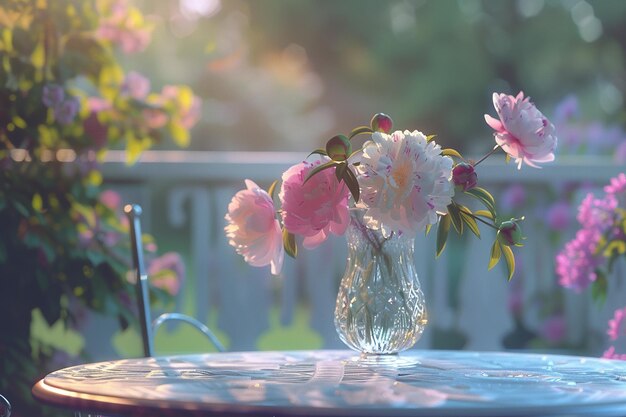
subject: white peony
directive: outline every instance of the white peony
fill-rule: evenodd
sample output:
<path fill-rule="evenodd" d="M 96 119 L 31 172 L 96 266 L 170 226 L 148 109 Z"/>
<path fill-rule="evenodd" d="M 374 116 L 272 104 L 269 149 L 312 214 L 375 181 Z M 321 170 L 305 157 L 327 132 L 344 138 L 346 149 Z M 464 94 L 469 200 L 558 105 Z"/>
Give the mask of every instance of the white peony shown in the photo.
<path fill-rule="evenodd" d="M 428 141 L 425 135 L 418 131 L 396 131 L 390 134 L 376 132 L 372 135 L 372 139 L 364 144 L 357 168 L 358 177 L 361 188 L 361 197 L 357 207 L 365 209 L 364 219 L 368 228 L 381 231 L 386 238 L 393 232 L 414 234 L 425 229 L 427 225 L 437 223 L 437 212 L 446 212 L 454 194 L 454 188 L 451 181 L 452 159 L 441 155 L 441 147 L 432 140 Z"/>

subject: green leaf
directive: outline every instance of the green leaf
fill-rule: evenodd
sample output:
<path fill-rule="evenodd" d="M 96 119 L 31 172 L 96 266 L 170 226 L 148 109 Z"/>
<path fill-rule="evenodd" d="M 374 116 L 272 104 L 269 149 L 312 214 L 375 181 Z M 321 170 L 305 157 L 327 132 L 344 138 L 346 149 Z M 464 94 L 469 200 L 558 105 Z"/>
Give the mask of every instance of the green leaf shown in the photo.
<path fill-rule="evenodd" d="M 347 164 L 345 161 L 336 165 L 335 174 L 338 181 L 340 182 L 344 179 L 345 173 L 348 168 Z"/>
<path fill-rule="evenodd" d="M 591 285 L 591 289 L 592 299 L 599 304 L 603 305 L 606 300 L 608 287 L 608 282 L 605 273 L 599 269 L 595 270 L 596 275 L 596 279 Z"/>
<path fill-rule="evenodd" d="M 283 239 L 283 243 L 285 251 L 290 257 L 295 258 L 297 255 L 297 247 L 294 234 L 288 232 L 286 228 L 283 228 L 282 235 Z"/>
<path fill-rule="evenodd" d="M 446 156 L 453 156 L 464 160 L 464 159 L 459 152 L 454 149 L 450 148 L 448 148 L 442 150 L 441 155 Z"/>
<path fill-rule="evenodd" d="M 498 243 L 500 246 L 501 250 L 504 255 L 507 266 L 508 272 L 508 280 L 509 282 L 512 278 L 515 271 L 515 260 L 514 255 L 512 250 L 509 246 L 503 245 L 502 245 Z"/>
<path fill-rule="evenodd" d="M 326 152 L 325 148 L 317 148 L 308 155 L 307 158 L 311 156 L 312 155 L 316 154 L 320 155 L 327 156 L 327 152 Z"/>
<path fill-rule="evenodd" d="M 496 217 L 495 201 L 492 195 L 486 190 L 480 187 L 476 187 L 469 190 L 465 191 L 465 193 L 470 195 L 482 202 L 489 211 L 490 211 L 494 218 Z"/>
<path fill-rule="evenodd" d="M 487 210 L 478 210 L 473 213 L 474 215 L 488 218 L 492 220 L 494 220 L 494 218 L 493 213 Z"/>
<path fill-rule="evenodd" d="M 463 229 L 463 223 L 459 210 L 458 206 L 454 203 L 451 204 L 447 206 L 449 216 L 455 229 L 459 235 L 462 235 L 464 230 Z"/>
<path fill-rule="evenodd" d="M 437 135 L 436 134 L 432 134 L 430 135 L 426 135 L 426 138 L 427 142 L 428 142 L 434 139 Z"/>
<path fill-rule="evenodd" d="M 437 232 L 436 255 L 436 257 L 439 257 L 445 248 L 449 230 L 451 222 L 449 215 L 444 215 L 440 217 Z"/>
<path fill-rule="evenodd" d="M 361 126 L 352 130 L 349 136 L 349 140 L 356 136 L 360 134 L 369 134 L 373 133 L 373 130 L 368 126 Z"/>
<path fill-rule="evenodd" d="M 350 168 L 346 165 L 346 170 L 343 177 L 345 183 L 348 187 L 352 195 L 355 203 L 358 203 L 360 196 L 360 187 L 357 179 L 355 175 Z"/>
<path fill-rule="evenodd" d="M 432 227 L 432 224 L 428 224 L 425 229 L 425 236 L 429 236 L 427 235 L 429 234 Z"/>
<path fill-rule="evenodd" d="M 495 240 L 492 246 L 491 251 L 490 258 L 488 266 L 488 270 L 491 270 L 499 261 L 501 257 L 502 252 L 501 251 L 501 246 L 497 240 Z"/>
<path fill-rule="evenodd" d="M 275 189 L 279 181 L 278 180 L 274 180 L 276 181 L 273 181 L 268 190 L 268 193 L 273 200 L 274 196 Z"/>
<path fill-rule="evenodd" d="M 459 205 L 460 210 L 459 211 L 460 214 L 463 221 L 474 234 L 479 238 L 480 238 L 480 231 L 478 227 L 478 225 L 475 219 L 469 214 L 467 214 L 472 212 L 467 208 L 467 207 Z"/>
<path fill-rule="evenodd" d="M 321 171 L 332 167 L 336 165 L 337 164 L 336 162 L 331 160 L 323 164 L 317 166 L 312 170 L 309 172 L 304 182 L 305 183 L 314 175 Z"/>

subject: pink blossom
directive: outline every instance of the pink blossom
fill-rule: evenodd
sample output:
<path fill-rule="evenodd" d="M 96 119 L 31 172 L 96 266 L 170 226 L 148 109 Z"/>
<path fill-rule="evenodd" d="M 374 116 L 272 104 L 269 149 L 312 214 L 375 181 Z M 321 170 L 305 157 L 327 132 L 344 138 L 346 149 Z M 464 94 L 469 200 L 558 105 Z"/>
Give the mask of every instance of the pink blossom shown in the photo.
<path fill-rule="evenodd" d="M 504 94 L 493 93 L 493 102 L 500 120 L 495 119 L 489 115 L 484 116 L 487 124 L 495 130 L 495 141 L 511 157 L 515 159 L 519 170 L 523 162 L 532 167 L 538 167 L 536 163 L 550 162 L 555 159 L 554 153 L 557 143 L 554 125 L 530 102 L 528 97 L 524 98 L 524 93 L 520 92 L 516 97 Z"/>
<path fill-rule="evenodd" d="M 106 190 L 101 193 L 99 198 L 100 202 L 112 210 L 116 210 L 120 207 L 121 203 L 121 196 L 116 192 L 112 190 Z"/>
<path fill-rule="evenodd" d="M 129 6 L 127 0 L 117 0 L 111 7 L 109 15 L 100 19 L 101 24 L 95 34 L 101 39 L 107 40 L 115 44 L 119 45 L 123 52 L 128 54 L 143 51 L 150 42 L 151 34 L 150 29 L 144 26 L 143 18 L 138 10 Z"/>
<path fill-rule="evenodd" d="M 150 277 L 150 281 L 155 287 L 160 288 L 172 295 L 177 295 L 185 276 L 185 268 L 180 254 L 173 252 L 168 252 L 156 258 L 151 261 L 148 267 L 148 274 Z"/>
<path fill-rule="evenodd" d="M 615 353 L 615 346 L 611 346 L 603 353 L 602 357 L 606 359 L 621 360 L 626 360 L 626 354 L 621 354 Z"/>
<path fill-rule="evenodd" d="M 613 222 L 613 214 L 617 205 L 617 201 L 609 195 L 606 198 L 600 199 L 595 198 L 590 192 L 582 201 L 578 211 L 577 219 L 583 228 L 596 228 L 603 231 L 612 226 Z"/>
<path fill-rule="evenodd" d="M 559 278 L 559 284 L 565 287 L 573 289 L 578 292 L 587 287 L 596 280 L 597 276 L 595 270 L 602 262 L 602 258 L 595 253 L 601 234 L 596 228 L 587 229 L 583 228 L 578 231 L 575 238 L 566 244 L 564 248 L 556 257 L 556 271 Z"/>
<path fill-rule="evenodd" d="M 549 207 L 546 215 L 547 223 L 550 229 L 557 231 L 562 231 L 566 230 L 569 226 L 572 218 L 572 210 L 568 202 L 560 201 L 555 203 Z"/>
<path fill-rule="evenodd" d="M 275 216 L 273 201 L 267 192 L 263 190 L 251 180 L 245 180 L 247 189 L 237 192 L 229 204 L 228 213 L 224 216 L 228 223 L 224 230 L 230 243 L 249 265 L 260 267 L 270 264 L 272 274 L 279 274 L 284 260 L 284 250 L 282 242 L 282 232 L 278 221 Z"/>
<path fill-rule="evenodd" d="M 150 80 L 141 74 L 134 71 L 130 71 L 126 76 L 124 81 L 121 86 L 121 93 L 130 97 L 137 100 L 142 100 L 146 98 L 150 91 Z"/>
<path fill-rule="evenodd" d="M 620 173 L 618 176 L 611 179 L 609 184 L 604 187 L 604 191 L 615 199 L 616 206 L 626 210 L 626 174 Z"/>
<path fill-rule="evenodd" d="M 620 335 L 626 334 L 626 332 L 624 329 L 624 321 L 626 318 L 626 307 L 615 310 L 613 318 L 609 320 L 607 333 L 611 340 L 615 340 L 619 338 Z"/>
<path fill-rule="evenodd" d="M 303 246 L 308 249 L 314 248 L 327 239 L 330 233 L 343 236 L 349 223 L 348 201 L 349 195 L 349 190 L 343 182 L 339 183 L 333 169 L 326 169 L 314 175 L 305 183 L 308 173 L 323 162 L 317 160 L 315 163 L 303 162 L 291 167 L 281 175 L 283 181 L 279 195 L 282 205 L 282 217 L 285 228 L 290 232 L 304 237 Z"/>
<path fill-rule="evenodd" d="M 201 116 L 202 102 L 200 98 L 190 93 L 189 90 L 185 91 L 178 86 L 168 85 L 163 87 L 162 94 L 163 99 L 176 102 L 179 120 L 179 122 L 184 128 L 189 129 L 195 125 Z M 190 100 L 181 100 L 181 94 L 190 94 Z"/>
<path fill-rule="evenodd" d="M 167 114 L 163 110 L 159 109 L 145 109 L 142 113 L 145 122 L 148 127 L 152 129 L 157 129 L 161 128 L 167 124 L 168 118 Z"/>
<path fill-rule="evenodd" d="M 113 107 L 112 103 L 108 100 L 98 97 L 89 97 L 87 100 L 87 104 L 90 111 L 97 113 L 103 111 L 112 109 Z"/>

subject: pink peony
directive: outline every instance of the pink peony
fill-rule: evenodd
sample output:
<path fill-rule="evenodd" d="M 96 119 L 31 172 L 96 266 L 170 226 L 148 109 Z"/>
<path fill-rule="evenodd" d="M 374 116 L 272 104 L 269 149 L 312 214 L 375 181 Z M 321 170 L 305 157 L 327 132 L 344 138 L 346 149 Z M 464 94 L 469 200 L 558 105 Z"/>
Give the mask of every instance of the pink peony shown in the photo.
<path fill-rule="evenodd" d="M 282 177 L 283 181 L 279 195 L 282 205 L 282 217 L 285 228 L 290 232 L 304 237 L 303 246 L 308 249 L 312 249 L 325 241 L 330 233 L 343 236 L 349 223 L 348 201 L 349 195 L 349 190 L 343 182 L 339 183 L 332 168 L 324 170 L 314 175 L 305 183 L 305 179 L 311 170 L 323 162 L 319 161 L 314 163 L 304 162 L 293 166 L 283 173 Z"/>
<path fill-rule="evenodd" d="M 519 170 L 523 162 L 530 166 L 538 167 L 535 163 L 551 162 L 555 159 L 554 153 L 557 143 L 554 125 L 530 102 L 528 97 L 524 98 L 524 93 L 520 92 L 516 97 L 504 94 L 493 93 L 493 102 L 500 120 L 495 119 L 489 115 L 484 116 L 487 123 L 496 131 L 495 136 L 496 142 L 509 156 L 515 159 Z"/>
<path fill-rule="evenodd" d="M 357 169 L 359 182 L 361 186 L 361 198 L 358 207 L 367 209 L 364 219 L 368 228 L 382 231 L 383 236 L 388 237 L 393 232 L 414 233 L 425 229 L 427 225 L 436 223 L 438 219 L 437 211 L 445 213 L 454 193 L 454 187 L 451 180 L 453 159 L 441 155 L 441 147 L 432 140 L 428 141 L 425 135 L 418 131 L 396 131 L 391 134 L 376 132 L 372 135 L 372 140 L 365 143 L 363 147 L 363 154 Z"/>
<path fill-rule="evenodd" d="M 282 234 L 279 222 L 276 218 L 273 202 L 268 193 L 260 188 L 252 180 L 245 180 L 247 189 L 237 192 L 228 206 L 228 213 L 224 216 L 228 223 L 225 229 L 226 235 L 229 240 L 229 244 L 234 247 L 239 254 L 243 256 L 245 261 L 253 266 L 259 266 L 271 265 L 271 273 L 276 275 L 280 273 L 284 258 L 284 250 L 282 242 Z"/>

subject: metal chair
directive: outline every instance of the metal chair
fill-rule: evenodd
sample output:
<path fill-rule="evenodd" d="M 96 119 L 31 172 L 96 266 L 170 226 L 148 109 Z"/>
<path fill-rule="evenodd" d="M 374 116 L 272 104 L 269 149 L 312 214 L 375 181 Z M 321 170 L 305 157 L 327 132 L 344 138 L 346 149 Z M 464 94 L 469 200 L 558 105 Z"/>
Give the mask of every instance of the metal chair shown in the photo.
<path fill-rule="evenodd" d="M 151 322 L 151 316 L 149 303 L 148 278 L 144 264 L 142 238 L 140 218 L 142 211 L 141 205 L 133 204 L 129 204 L 124 207 L 125 212 L 128 217 L 130 225 L 130 234 L 133 257 L 133 265 L 135 269 L 138 309 L 139 307 L 139 317 L 144 354 L 147 358 L 155 356 L 153 336 L 161 325 L 168 321 L 176 321 L 188 323 L 205 335 L 218 351 L 222 352 L 226 350 L 219 340 L 209 328 L 195 318 L 179 313 L 164 313 Z"/>
<path fill-rule="evenodd" d="M 10 417 L 11 413 L 11 405 L 7 399 L 2 395 L 0 393 L 0 417 Z"/>

